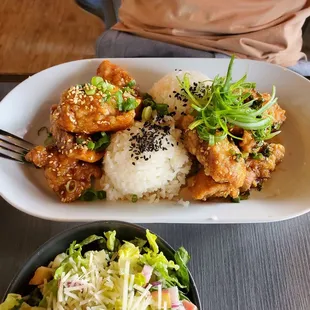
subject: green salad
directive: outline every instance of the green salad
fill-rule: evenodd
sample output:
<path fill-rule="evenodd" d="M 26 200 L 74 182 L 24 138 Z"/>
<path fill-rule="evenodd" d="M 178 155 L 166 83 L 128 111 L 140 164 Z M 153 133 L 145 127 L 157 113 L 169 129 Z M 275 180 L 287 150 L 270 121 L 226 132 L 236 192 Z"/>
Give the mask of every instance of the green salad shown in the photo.
<path fill-rule="evenodd" d="M 105 232 L 102 236 L 92 235 L 81 242 L 73 241 L 65 253 L 61 253 L 47 266 L 42 266 L 38 268 L 29 283 L 35 289 L 27 296 L 22 296 L 18 294 L 8 294 L 7 298 L 0 306 L 0 310 L 22 310 L 31 309 L 35 310 L 52 309 L 62 310 L 69 309 L 93 310 L 97 309 L 136 310 L 168 309 L 181 310 L 194 310 L 198 308 L 185 297 L 190 288 L 190 280 L 187 265 L 190 257 L 187 251 L 182 247 L 177 250 L 174 255 L 174 260 L 168 260 L 160 250 L 156 241 L 157 236 L 147 230 L 145 239 L 136 238 L 131 241 L 121 241 L 117 239 L 116 231 Z"/>

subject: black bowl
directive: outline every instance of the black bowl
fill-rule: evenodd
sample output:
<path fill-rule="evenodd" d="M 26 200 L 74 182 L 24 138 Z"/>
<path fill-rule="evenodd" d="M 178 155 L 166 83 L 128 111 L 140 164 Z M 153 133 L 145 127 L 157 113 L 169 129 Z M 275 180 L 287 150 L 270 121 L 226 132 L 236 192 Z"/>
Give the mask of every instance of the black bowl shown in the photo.
<path fill-rule="evenodd" d="M 17 293 L 26 296 L 31 288 L 28 284 L 33 275 L 35 270 L 40 266 L 45 266 L 59 254 L 65 251 L 73 240 L 81 241 L 90 235 L 95 234 L 100 235 L 105 231 L 116 230 L 118 238 L 121 240 L 131 240 L 137 237 L 145 239 L 146 229 L 140 226 L 129 223 L 117 221 L 103 221 L 101 222 L 97 222 L 89 223 L 75 227 L 60 233 L 46 242 L 34 253 L 15 277 L 10 284 L 3 299 L 10 293 Z M 188 295 L 189 299 L 196 305 L 198 309 L 202 309 L 201 304 L 196 285 L 191 274 L 190 274 L 190 291 Z M 157 241 L 159 248 L 165 255 L 169 259 L 173 260 L 174 250 L 168 243 L 158 236 Z"/>

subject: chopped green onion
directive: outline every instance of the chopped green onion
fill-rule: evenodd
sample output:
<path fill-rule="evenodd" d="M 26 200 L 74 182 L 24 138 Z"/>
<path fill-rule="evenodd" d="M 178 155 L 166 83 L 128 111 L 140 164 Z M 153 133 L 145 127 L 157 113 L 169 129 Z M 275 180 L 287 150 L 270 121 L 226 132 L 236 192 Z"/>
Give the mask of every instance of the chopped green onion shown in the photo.
<path fill-rule="evenodd" d="M 106 199 L 106 192 L 104 191 L 97 191 L 97 197 L 99 200 L 103 200 Z"/>
<path fill-rule="evenodd" d="M 250 155 L 253 159 L 258 160 L 263 160 L 264 158 L 263 154 L 261 153 L 251 153 Z"/>
<path fill-rule="evenodd" d="M 104 93 L 112 91 L 115 87 L 115 86 L 105 81 L 101 81 L 103 82 L 100 82 L 95 86 L 103 92 L 106 92 Z"/>
<path fill-rule="evenodd" d="M 76 138 L 76 143 L 79 144 L 84 144 L 82 143 L 86 141 L 82 138 Z"/>
<path fill-rule="evenodd" d="M 101 132 L 101 136 L 102 136 L 99 140 L 95 142 L 95 145 L 94 150 L 99 151 L 101 151 L 107 147 L 110 143 L 110 138 L 105 132 Z"/>
<path fill-rule="evenodd" d="M 101 200 L 106 199 L 106 192 L 104 191 L 97 191 L 90 188 L 85 191 L 84 192 L 80 197 L 79 199 L 83 201 L 90 201 Z"/>
<path fill-rule="evenodd" d="M 123 98 L 122 93 L 119 89 L 115 94 L 115 96 L 114 94 L 117 105 L 119 111 L 123 111 L 123 100 L 124 102 Z"/>
<path fill-rule="evenodd" d="M 86 94 L 90 96 L 95 94 L 96 92 L 96 88 L 92 88 L 86 89 L 87 88 L 84 89 Z"/>
<path fill-rule="evenodd" d="M 76 190 L 77 186 L 77 182 L 75 180 L 71 180 L 67 182 L 65 186 L 66 190 L 68 193 L 72 193 Z"/>
<path fill-rule="evenodd" d="M 105 103 L 106 102 L 111 98 L 111 94 L 106 94 L 106 96 L 102 97 L 101 100 L 101 104 Z"/>
<path fill-rule="evenodd" d="M 232 119 L 234 118 L 228 117 L 227 118 L 227 119 L 230 123 L 235 125 L 239 127 L 244 129 L 253 130 L 262 129 L 271 124 L 271 119 L 269 118 L 262 119 L 258 121 L 250 123 L 243 122 Z"/>
<path fill-rule="evenodd" d="M 156 103 L 153 99 L 152 96 L 147 93 L 145 93 L 144 95 L 143 93 L 143 98 L 142 102 L 143 106 L 148 107 L 146 106 L 151 106 L 152 110 L 155 110 L 156 108 Z"/>
<path fill-rule="evenodd" d="M 144 108 L 142 112 L 142 121 L 147 121 L 151 119 L 152 114 L 152 110 L 151 106 L 148 106 Z"/>
<path fill-rule="evenodd" d="M 231 202 L 236 203 L 240 203 L 240 197 L 235 197 L 237 198 L 231 198 Z"/>
<path fill-rule="evenodd" d="M 103 78 L 99 76 L 94 76 L 93 78 L 92 76 L 91 83 L 93 86 L 96 86 L 101 83 L 104 82 Z"/>
<path fill-rule="evenodd" d="M 51 146 L 55 144 L 55 141 L 51 133 L 50 132 L 44 142 L 44 146 L 46 147 Z"/>
<path fill-rule="evenodd" d="M 247 191 L 242 193 L 236 198 L 231 198 L 231 202 L 236 203 L 240 203 L 241 200 L 246 200 L 248 199 L 250 195 L 250 191 Z"/>
<path fill-rule="evenodd" d="M 134 204 L 135 203 L 138 201 L 138 196 L 135 194 L 133 194 L 131 200 Z"/>
<path fill-rule="evenodd" d="M 123 104 L 123 111 L 127 111 L 134 110 L 138 105 L 138 101 L 137 103 L 136 99 L 130 97 L 128 98 L 127 98 Z"/>
<path fill-rule="evenodd" d="M 261 154 L 265 157 L 269 157 L 271 155 L 271 151 L 269 146 L 267 146 L 269 145 L 265 146 L 261 153 L 263 153 Z"/>
<path fill-rule="evenodd" d="M 93 141 L 89 141 L 87 144 L 87 148 L 91 150 L 94 150 L 95 146 L 95 143 Z"/>
<path fill-rule="evenodd" d="M 204 120 L 200 119 L 196 121 L 195 121 L 188 126 L 189 129 L 192 130 L 198 126 L 204 123 Z"/>
<path fill-rule="evenodd" d="M 127 85 L 128 87 L 132 88 L 136 85 L 136 81 L 135 80 L 131 80 Z"/>
<path fill-rule="evenodd" d="M 156 109 L 158 113 L 158 115 L 163 116 L 168 114 L 169 113 L 168 111 L 168 107 L 170 107 L 166 104 L 156 104 Z"/>

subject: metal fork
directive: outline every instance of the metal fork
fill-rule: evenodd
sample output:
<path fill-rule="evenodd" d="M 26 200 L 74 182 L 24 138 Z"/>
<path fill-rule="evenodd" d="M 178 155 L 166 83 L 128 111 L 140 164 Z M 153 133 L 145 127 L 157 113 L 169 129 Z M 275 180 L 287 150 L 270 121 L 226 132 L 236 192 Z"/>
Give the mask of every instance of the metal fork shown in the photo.
<path fill-rule="evenodd" d="M 0 158 L 3 158 L 15 161 L 22 163 L 27 163 L 25 160 L 25 156 L 34 146 L 33 144 L 15 135 L 1 129 L 0 130 Z"/>

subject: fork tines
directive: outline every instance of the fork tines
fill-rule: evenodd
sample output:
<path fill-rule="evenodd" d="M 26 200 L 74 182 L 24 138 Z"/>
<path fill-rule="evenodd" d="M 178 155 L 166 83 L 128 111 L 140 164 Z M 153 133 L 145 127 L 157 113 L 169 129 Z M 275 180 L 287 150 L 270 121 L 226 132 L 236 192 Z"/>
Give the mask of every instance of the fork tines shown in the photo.
<path fill-rule="evenodd" d="M 1 129 L 0 130 L 0 158 L 3 158 L 13 160 L 21 163 L 25 163 L 24 157 L 34 145 L 31 143 L 15 135 Z"/>

